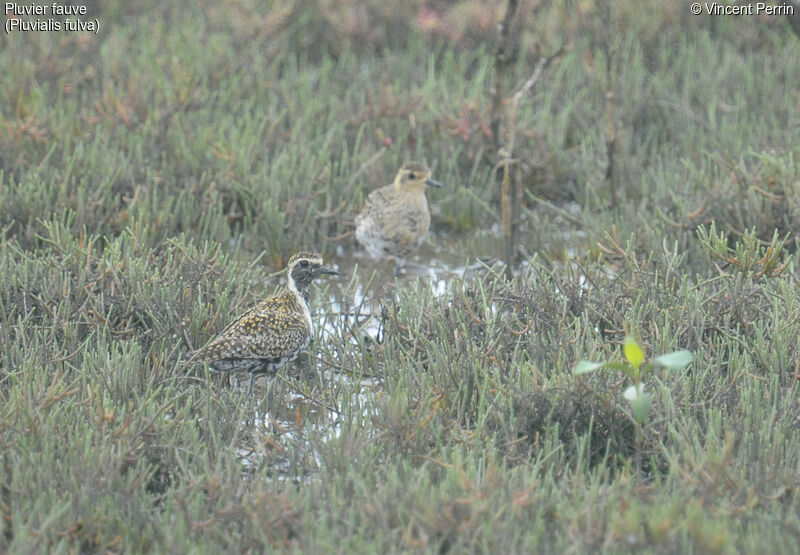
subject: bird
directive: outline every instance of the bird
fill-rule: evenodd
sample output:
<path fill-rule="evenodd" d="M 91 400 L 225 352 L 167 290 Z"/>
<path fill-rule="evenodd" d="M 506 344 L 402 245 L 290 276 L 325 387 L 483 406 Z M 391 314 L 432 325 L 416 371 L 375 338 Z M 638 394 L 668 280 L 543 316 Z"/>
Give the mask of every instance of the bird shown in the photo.
<path fill-rule="evenodd" d="M 405 264 L 405 258 L 419 248 L 428 232 L 430 225 L 430 214 L 425 194 L 426 186 L 444 187 L 441 183 L 430 178 L 431 172 L 425 164 L 418 162 L 407 162 L 398 171 L 392 184 L 376 189 L 368 195 L 365 205 L 355 219 L 356 228 L 355 237 L 366 249 L 373 258 L 393 258 L 398 268 Z"/>
<path fill-rule="evenodd" d="M 297 357 L 309 344 L 312 336 L 313 326 L 309 305 L 310 284 L 323 274 L 338 276 L 340 272 L 323 265 L 323 258 L 315 252 L 297 252 L 288 260 L 287 286 L 277 294 L 260 302 L 235 319 L 205 346 L 188 354 L 186 358 L 187 365 L 203 364 L 207 363 L 212 371 L 221 372 L 250 373 L 248 394 L 252 395 L 255 376 L 259 374 L 275 375 L 280 368 Z"/>

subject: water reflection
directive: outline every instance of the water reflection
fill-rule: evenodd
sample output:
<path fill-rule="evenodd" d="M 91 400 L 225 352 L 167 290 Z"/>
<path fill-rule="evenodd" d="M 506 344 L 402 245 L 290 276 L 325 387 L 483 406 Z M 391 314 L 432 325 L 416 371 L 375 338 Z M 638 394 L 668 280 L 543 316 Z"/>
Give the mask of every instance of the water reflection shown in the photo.
<path fill-rule="evenodd" d="M 436 246 L 426 243 L 398 274 L 390 261 L 374 261 L 360 252 L 339 246 L 328 262 L 341 273 L 340 279 L 316 283 L 312 304 L 315 333 L 313 345 L 308 352 L 286 367 L 277 379 L 263 378 L 256 383 L 256 395 L 259 400 L 249 422 L 243 423 L 248 434 L 247 446 L 240 449 L 238 453 L 245 470 L 268 464 L 273 479 L 309 481 L 324 464 L 319 455 L 319 446 L 338 439 L 343 434 L 343 414 L 354 425 L 369 429 L 370 410 L 375 410 L 374 396 L 382 394 L 382 367 L 370 368 L 366 360 L 377 366 L 382 358 L 370 352 L 381 348 L 386 305 L 398 301 L 404 289 L 414 282 L 418 286 L 429 287 L 434 296 L 446 296 L 453 278 L 468 279 L 481 275 L 503 273 L 503 266 L 496 255 L 503 252 L 499 225 L 470 236 Z M 568 258 L 583 238 L 568 232 L 571 239 L 558 243 L 559 258 Z M 267 387 L 276 387 L 272 415 L 265 414 Z M 286 282 L 284 276 L 275 276 L 266 284 L 268 290 Z M 467 258 L 463 252 L 495 253 L 491 256 Z"/>

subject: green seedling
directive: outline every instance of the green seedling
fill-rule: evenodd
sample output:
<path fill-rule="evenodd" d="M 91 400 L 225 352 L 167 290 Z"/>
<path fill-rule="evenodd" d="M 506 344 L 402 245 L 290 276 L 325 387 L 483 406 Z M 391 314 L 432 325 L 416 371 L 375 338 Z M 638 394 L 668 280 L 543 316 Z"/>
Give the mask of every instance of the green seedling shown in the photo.
<path fill-rule="evenodd" d="M 594 362 L 583 360 L 578 363 L 573 371 L 576 375 L 588 373 L 600 369 L 607 369 L 619 371 L 626 375 L 632 383 L 624 392 L 623 396 L 630 402 L 632 413 L 637 424 L 641 425 L 646 419 L 649 413 L 652 394 L 645 391 L 643 376 L 656 366 L 674 370 L 679 370 L 687 366 L 693 359 L 692 353 L 687 350 L 680 350 L 658 356 L 653 358 L 643 365 L 645 358 L 645 353 L 636 340 L 630 336 L 626 336 L 623 345 L 623 351 L 624 361 Z"/>
<path fill-rule="evenodd" d="M 576 375 L 588 373 L 598 369 L 609 369 L 621 372 L 627 376 L 632 383 L 626 389 L 622 395 L 630 402 L 633 417 L 636 424 L 636 445 L 635 464 L 637 472 L 641 477 L 642 473 L 641 457 L 643 438 L 643 425 L 649 413 L 651 404 L 652 394 L 645 391 L 643 376 L 656 366 L 662 367 L 673 370 L 680 370 L 692 362 L 693 356 L 689 350 L 680 350 L 658 356 L 645 363 L 645 353 L 637 341 L 632 336 L 626 336 L 623 345 L 623 353 L 624 361 L 593 362 L 584 360 L 579 362 L 573 371 Z"/>

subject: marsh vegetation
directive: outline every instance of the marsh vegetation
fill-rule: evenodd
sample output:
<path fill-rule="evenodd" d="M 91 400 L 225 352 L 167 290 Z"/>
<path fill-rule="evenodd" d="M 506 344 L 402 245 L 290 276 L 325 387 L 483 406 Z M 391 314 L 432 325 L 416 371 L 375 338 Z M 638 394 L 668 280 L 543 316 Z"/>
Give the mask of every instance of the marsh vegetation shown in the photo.
<path fill-rule="evenodd" d="M 666 552 L 792 552 L 800 532 L 800 351 L 800 291 L 793 256 L 798 246 L 800 153 L 800 42 L 783 17 L 693 17 L 681 2 L 649 7 L 566 1 L 521 2 L 505 79 L 509 98 L 530 78 L 543 56 L 559 53 L 515 106 L 513 175 L 520 185 L 519 265 L 510 280 L 503 267 L 502 213 L 491 103 L 497 30 L 506 2 L 362 2 L 86 2 L 100 32 L 25 32 L 4 36 L 0 56 L 0 503 L 0 551 L 173 552 L 235 550 L 568 552 L 650 550 Z M 252 402 L 234 383 L 181 364 L 181 355 L 200 346 L 255 301 L 274 292 L 290 254 L 314 247 L 343 274 L 340 280 L 316 284 L 312 346 L 275 380 L 275 412 L 265 415 L 267 382 L 259 381 Z M 352 235 L 353 219 L 370 190 L 387 183 L 405 160 L 423 160 L 447 188 L 428 191 L 432 216 L 430 239 L 410 260 L 426 269 L 394 279 L 391 266 L 363 257 Z M 694 362 L 679 372 L 653 368 L 646 379 L 652 401 L 639 438 L 621 373 L 573 374 L 579 360 L 617 360 L 628 334 L 650 355 L 688 349 Z"/>

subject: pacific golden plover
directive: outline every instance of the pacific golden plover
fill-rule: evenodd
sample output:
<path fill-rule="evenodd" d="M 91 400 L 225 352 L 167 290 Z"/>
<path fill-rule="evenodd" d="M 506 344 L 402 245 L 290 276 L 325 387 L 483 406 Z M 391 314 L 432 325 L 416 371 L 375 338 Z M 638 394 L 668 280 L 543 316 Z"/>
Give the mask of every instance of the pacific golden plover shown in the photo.
<path fill-rule="evenodd" d="M 375 190 L 368 195 L 365 205 L 355 220 L 356 226 L 356 238 L 374 258 L 393 258 L 399 267 L 403 265 L 407 256 L 420 247 L 430 227 L 430 215 L 425 192 L 426 186 L 444 187 L 442 184 L 430 178 L 431 172 L 424 164 L 417 162 L 408 162 L 400 168 L 392 184 Z"/>
<path fill-rule="evenodd" d="M 259 303 L 237 318 L 205 346 L 189 354 L 187 364 L 197 364 L 208 363 L 212 371 L 225 372 L 250 373 L 249 391 L 252 395 L 255 374 L 274 375 L 284 364 L 295 359 L 309 345 L 312 335 L 312 321 L 309 306 L 309 291 L 312 281 L 322 274 L 339 275 L 337 271 L 323 265 L 320 255 L 310 252 L 300 252 L 293 255 L 288 263 L 287 287 L 278 294 Z"/>

